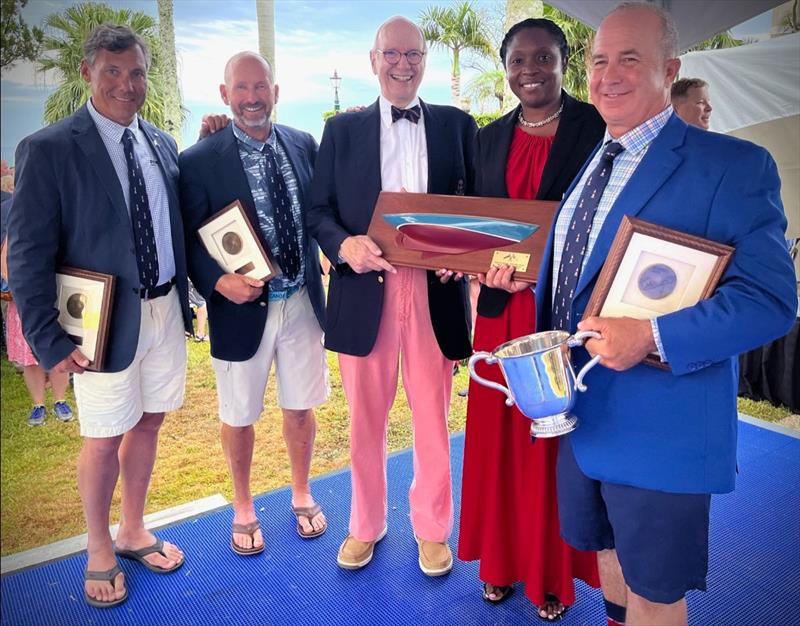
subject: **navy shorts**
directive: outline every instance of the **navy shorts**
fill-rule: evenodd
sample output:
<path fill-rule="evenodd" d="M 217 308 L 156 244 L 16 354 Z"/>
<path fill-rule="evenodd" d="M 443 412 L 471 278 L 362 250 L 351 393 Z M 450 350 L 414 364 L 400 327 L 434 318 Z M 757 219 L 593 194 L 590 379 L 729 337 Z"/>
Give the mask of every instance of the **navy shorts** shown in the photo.
<path fill-rule="evenodd" d="M 562 538 L 577 550 L 594 551 L 615 549 L 627 584 L 634 593 L 652 602 L 669 604 L 680 601 L 690 589 L 705 590 L 708 565 L 708 541 L 710 494 L 668 493 L 595 480 L 586 476 L 575 461 L 569 437 L 563 437 L 560 442 L 557 469 L 558 500 Z"/>

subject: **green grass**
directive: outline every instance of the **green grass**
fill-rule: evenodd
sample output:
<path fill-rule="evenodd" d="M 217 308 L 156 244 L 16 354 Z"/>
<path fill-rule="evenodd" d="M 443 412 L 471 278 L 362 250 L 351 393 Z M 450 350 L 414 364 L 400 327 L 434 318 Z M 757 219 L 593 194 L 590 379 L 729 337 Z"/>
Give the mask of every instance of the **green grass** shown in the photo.
<path fill-rule="evenodd" d="M 31 406 L 23 380 L 3 356 L 0 368 L 2 399 L 0 403 L 2 515 L 0 529 L 3 556 L 86 532 L 76 484 L 75 467 L 81 444 L 77 420 L 65 425 L 49 414 L 45 426 L 32 428 L 24 423 Z M 209 344 L 190 342 L 186 397 L 183 409 L 168 415 L 162 428 L 157 460 L 152 480 L 146 512 L 152 512 L 218 493 L 230 500 L 232 495 L 227 469 L 219 441 L 219 425 L 213 372 L 210 365 Z M 311 475 L 319 475 L 349 466 L 349 424 L 347 407 L 340 381 L 336 355 L 328 354 L 332 392 L 330 400 L 316 410 L 318 429 Z M 281 417 L 276 405 L 274 380 L 267 388 L 266 409 L 256 427 L 256 446 L 252 471 L 252 490 L 256 494 L 287 485 L 290 479 L 288 461 L 281 433 Z M 390 452 L 411 446 L 410 414 L 401 387 L 391 412 L 388 437 Z M 449 426 L 452 433 L 464 429 L 467 400 L 455 394 L 468 385 L 466 368 L 462 367 L 454 380 Z M 777 421 L 789 415 L 788 409 L 773 407 L 766 403 L 739 399 L 739 411 L 768 421 Z M 112 504 L 112 524 L 119 520 L 119 493 L 118 489 Z M 70 389 L 68 398 L 74 408 L 74 397 Z"/>

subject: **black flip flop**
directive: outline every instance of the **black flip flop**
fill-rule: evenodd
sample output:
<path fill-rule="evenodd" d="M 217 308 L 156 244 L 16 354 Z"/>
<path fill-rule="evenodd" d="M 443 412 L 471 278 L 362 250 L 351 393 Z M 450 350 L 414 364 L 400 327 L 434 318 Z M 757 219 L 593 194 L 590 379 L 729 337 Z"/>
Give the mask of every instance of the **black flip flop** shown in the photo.
<path fill-rule="evenodd" d="M 545 602 L 554 603 L 561 603 L 564 608 L 559 614 L 552 617 L 544 617 L 539 614 L 540 609 L 537 605 L 537 610 L 536 615 L 540 620 L 548 622 L 554 622 L 562 620 L 569 608 L 569 606 L 563 605 L 560 600 L 556 595 L 549 593 L 545 593 Z"/>
<path fill-rule="evenodd" d="M 484 583 L 483 588 L 483 600 L 492 604 L 499 604 L 508 598 L 514 592 L 513 586 L 502 586 L 490 585 L 494 588 L 494 593 L 501 595 L 496 599 L 490 599 L 490 592 L 487 588 L 488 583 Z"/>
<path fill-rule="evenodd" d="M 165 574 L 170 573 L 180 568 L 185 563 L 185 558 L 183 558 L 171 568 L 163 568 L 152 564 L 143 558 L 151 554 L 158 553 L 167 558 L 168 558 L 163 551 L 164 542 L 158 538 L 155 543 L 149 546 L 136 550 L 121 550 L 115 548 L 115 552 L 119 557 L 131 560 L 137 561 L 151 571 L 158 574 Z"/>
<path fill-rule="evenodd" d="M 84 576 L 84 580 L 103 581 L 109 582 L 114 589 L 114 580 L 118 574 L 123 572 L 117 563 L 111 569 L 103 571 L 97 571 L 85 570 Z M 110 608 L 118 605 L 124 602 L 128 597 L 128 591 L 126 586 L 125 593 L 121 598 L 107 602 L 104 602 L 92 597 L 84 590 L 84 598 L 86 603 L 95 608 Z"/>

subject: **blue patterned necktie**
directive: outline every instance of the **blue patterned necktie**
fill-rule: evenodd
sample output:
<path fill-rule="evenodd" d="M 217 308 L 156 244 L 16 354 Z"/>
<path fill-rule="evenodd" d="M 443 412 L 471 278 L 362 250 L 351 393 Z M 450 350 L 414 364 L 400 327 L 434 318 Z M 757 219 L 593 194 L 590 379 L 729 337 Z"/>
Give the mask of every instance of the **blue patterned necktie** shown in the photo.
<path fill-rule="evenodd" d="M 588 177 L 576 207 L 566 236 L 559 269 L 552 314 L 553 328 L 571 332 L 571 311 L 573 298 L 578 282 L 595 213 L 611 174 L 614 158 L 625 149 L 618 142 L 612 142 L 604 146 L 600 161 Z"/>
<path fill-rule="evenodd" d="M 130 129 L 125 129 L 122 139 L 125 157 L 128 166 L 130 215 L 132 223 L 139 275 L 141 286 L 146 289 L 152 289 L 158 284 L 159 272 L 158 258 L 154 230 L 147 192 L 140 164 L 134 152 L 133 143 L 133 135 Z"/>
<path fill-rule="evenodd" d="M 289 280 L 293 280 L 300 271 L 300 253 L 297 238 L 297 231 L 294 220 L 291 201 L 284 178 L 278 166 L 273 148 L 267 143 L 265 151 L 269 192 L 273 211 L 275 230 L 279 247 L 279 264 Z"/>

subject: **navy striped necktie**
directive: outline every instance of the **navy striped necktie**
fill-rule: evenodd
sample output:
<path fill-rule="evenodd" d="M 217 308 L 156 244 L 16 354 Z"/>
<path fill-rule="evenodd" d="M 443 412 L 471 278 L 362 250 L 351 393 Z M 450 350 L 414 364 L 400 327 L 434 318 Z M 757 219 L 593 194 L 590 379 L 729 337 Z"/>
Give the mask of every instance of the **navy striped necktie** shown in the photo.
<path fill-rule="evenodd" d="M 575 209 L 571 223 L 567 232 L 559 269 L 552 314 L 553 328 L 572 332 L 571 308 L 575 292 L 579 279 L 594 216 L 610 177 L 614 160 L 624 149 L 618 142 L 611 142 L 602 148 L 603 153 L 598 164 L 588 177 Z"/>
<path fill-rule="evenodd" d="M 159 275 L 159 268 L 154 229 L 147 192 L 141 166 L 134 152 L 132 131 L 126 128 L 123 134 L 122 140 L 126 162 L 128 167 L 130 215 L 133 229 L 135 247 L 141 287 L 152 290 L 158 283 Z"/>
<path fill-rule="evenodd" d="M 278 241 L 279 251 L 279 264 L 289 280 L 293 280 L 300 271 L 300 255 L 297 232 L 292 211 L 292 204 L 283 175 L 278 166 L 274 149 L 269 144 L 265 144 L 265 151 L 269 192 L 272 205 L 275 230 Z"/>

